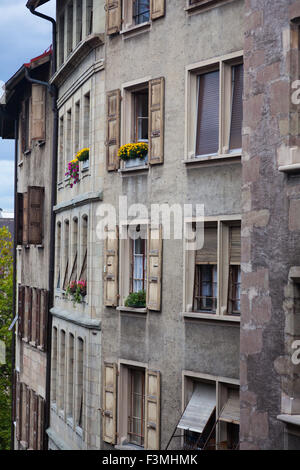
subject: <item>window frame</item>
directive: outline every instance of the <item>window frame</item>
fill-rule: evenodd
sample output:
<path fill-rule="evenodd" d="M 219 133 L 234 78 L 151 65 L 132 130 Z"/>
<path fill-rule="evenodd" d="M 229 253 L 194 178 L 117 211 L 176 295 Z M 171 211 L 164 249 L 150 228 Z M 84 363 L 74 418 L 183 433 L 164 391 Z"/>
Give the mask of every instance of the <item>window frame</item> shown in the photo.
<path fill-rule="evenodd" d="M 241 214 L 234 215 L 218 216 L 196 217 L 186 218 L 184 222 L 185 226 L 185 233 L 190 233 L 195 223 L 211 225 L 211 223 L 217 223 L 217 307 L 215 312 L 207 311 L 196 311 L 194 308 L 194 301 L 196 262 L 196 250 L 186 250 L 187 243 L 185 239 L 183 244 L 184 258 L 183 295 L 183 316 L 187 318 L 198 318 L 237 322 L 240 322 L 241 314 L 233 314 L 228 312 L 229 286 L 229 271 L 231 263 L 229 257 L 229 231 L 231 226 L 239 225 L 241 222 Z M 228 280 L 228 284 L 226 287 L 226 277 Z"/>
<path fill-rule="evenodd" d="M 195 162 L 199 162 L 232 158 L 241 158 L 242 152 L 240 148 L 236 151 L 229 151 L 231 116 L 231 106 L 232 92 L 231 69 L 233 65 L 243 64 L 243 51 L 241 50 L 225 55 L 186 66 L 186 71 L 185 108 L 185 142 L 184 163 Z M 211 155 L 196 155 L 197 121 L 199 84 L 198 77 L 202 74 L 211 72 L 219 70 L 220 75 L 219 84 L 219 122 L 218 153 Z"/>
<path fill-rule="evenodd" d="M 134 0 L 124 0 L 122 3 L 122 15 L 121 34 L 124 33 L 134 30 L 138 29 L 138 30 L 146 28 L 148 31 L 148 29 L 152 22 L 151 17 L 151 2 L 149 2 L 149 20 L 141 23 L 136 24 L 134 18 Z"/>

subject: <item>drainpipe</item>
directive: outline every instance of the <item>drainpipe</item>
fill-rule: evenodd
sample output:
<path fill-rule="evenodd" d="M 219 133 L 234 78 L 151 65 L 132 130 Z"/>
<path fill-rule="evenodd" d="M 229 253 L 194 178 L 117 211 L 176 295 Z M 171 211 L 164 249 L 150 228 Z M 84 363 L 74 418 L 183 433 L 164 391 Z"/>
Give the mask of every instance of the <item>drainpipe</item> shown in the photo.
<path fill-rule="evenodd" d="M 14 122 L 15 131 L 14 132 L 15 141 L 14 170 L 14 226 L 13 249 L 13 301 L 12 305 L 13 317 L 14 319 L 16 315 L 16 261 L 17 239 L 17 216 L 16 212 L 17 190 L 17 179 L 18 175 L 17 172 L 18 150 L 18 118 L 16 118 Z M 12 385 L 11 390 L 12 404 L 13 402 L 13 393 L 15 370 L 15 339 L 16 329 L 14 324 L 12 331 L 12 341 L 11 345 L 12 349 Z M 14 450 L 14 440 L 15 434 L 14 429 L 14 423 L 11 419 L 11 450 Z M 12 405 L 16 408 L 16 402 Z"/>
<path fill-rule="evenodd" d="M 50 424 L 50 415 L 51 359 L 52 325 L 52 315 L 49 313 L 54 304 L 54 277 L 55 255 L 55 215 L 53 211 L 53 208 L 56 204 L 57 160 L 58 136 L 58 120 L 57 97 L 57 88 L 52 84 L 38 81 L 30 77 L 28 70 L 26 68 L 25 73 L 26 78 L 32 83 L 35 83 L 46 86 L 52 97 L 53 126 L 52 143 L 52 159 L 51 192 L 51 211 L 49 261 L 49 275 L 48 279 L 49 297 L 48 323 L 47 328 L 47 342 L 46 355 L 47 359 L 46 374 L 45 418 L 45 430 L 49 428 Z M 52 46 L 53 50 L 52 59 L 52 76 L 56 71 L 57 44 L 56 37 L 56 22 L 53 18 L 38 12 L 27 4 L 27 6 L 32 14 L 51 22 L 53 27 L 52 32 Z M 46 433 L 44 435 L 44 449 L 48 449 L 48 439 Z"/>
<path fill-rule="evenodd" d="M 37 11 L 36 11 L 34 7 L 27 4 L 27 8 L 29 9 L 32 14 L 36 16 L 51 22 L 52 24 L 52 40 L 53 54 L 52 71 L 52 75 L 54 75 L 56 71 L 57 57 L 57 48 L 56 31 L 57 27 L 56 26 L 56 20 L 48 16 Z"/>

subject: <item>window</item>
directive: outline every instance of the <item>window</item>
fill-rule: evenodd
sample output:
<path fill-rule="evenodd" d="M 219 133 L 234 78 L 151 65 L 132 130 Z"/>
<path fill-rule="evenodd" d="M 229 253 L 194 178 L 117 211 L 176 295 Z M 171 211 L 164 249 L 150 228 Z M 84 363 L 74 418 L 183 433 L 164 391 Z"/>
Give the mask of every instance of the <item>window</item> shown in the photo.
<path fill-rule="evenodd" d="M 69 265 L 69 243 L 70 233 L 69 235 L 70 229 L 70 225 L 68 220 L 65 220 L 64 223 L 64 235 L 63 233 L 64 239 L 64 243 L 63 264 L 63 276 L 62 283 L 63 281 L 62 287 L 64 291 L 67 289 L 68 285 L 69 277 L 68 279 Z"/>
<path fill-rule="evenodd" d="M 76 9 L 76 44 L 78 44 L 82 39 L 82 0 L 77 0 Z"/>
<path fill-rule="evenodd" d="M 60 359 L 59 364 L 59 410 L 64 411 L 65 409 L 65 379 L 66 357 L 66 341 L 65 339 L 66 335 L 64 330 L 60 330 L 60 346 L 59 355 Z"/>
<path fill-rule="evenodd" d="M 146 290 L 147 265 L 146 244 L 146 240 L 140 238 L 131 241 L 132 247 L 132 287 L 131 292 L 138 292 L 142 290 Z"/>
<path fill-rule="evenodd" d="M 72 223 L 72 231 L 71 252 L 71 267 L 70 282 L 78 280 L 77 279 L 77 268 L 78 248 L 78 221 L 77 217 L 74 217 Z"/>
<path fill-rule="evenodd" d="M 134 126 L 135 142 L 148 142 L 148 126 L 149 120 L 148 97 L 148 89 L 134 93 L 133 97 L 134 101 L 134 111 L 135 121 Z"/>
<path fill-rule="evenodd" d="M 57 222 L 56 242 L 56 282 L 55 284 L 57 289 L 60 289 L 61 285 L 61 222 Z"/>
<path fill-rule="evenodd" d="M 58 374 L 57 364 L 58 344 L 57 345 L 58 337 L 57 328 L 55 327 L 53 328 L 52 341 L 52 358 L 51 362 L 52 366 L 51 377 L 51 401 L 56 404 L 57 398 L 57 372 Z"/>
<path fill-rule="evenodd" d="M 240 221 L 234 220 L 224 220 L 221 216 L 218 221 L 194 222 L 187 222 L 188 230 L 194 230 L 198 237 L 199 242 L 202 238 L 200 235 L 203 233 L 203 246 L 193 250 L 186 250 L 185 255 L 185 265 L 186 269 L 185 282 L 185 309 L 186 313 L 193 312 L 203 314 L 213 314 L 217 316 L 231 315 L 232 317 L 240 315 L 241 311 L 240 303 L 241 279 L 241 225 Z"/>
<path fill-rule="evenodd" d="M 66 147 L 67 153 L 67 157 L 68 161 L 71 161 L 73 158 L 73 151 L 72 132 L 72 111 L 70 108 L 67 112 L 67 132 L 66 139 L 67 149 Z"/>
<path fill-rule="evenodd" d="M 128 432 L 128 438 L 129 442 L 137 445 L 144 446 L 145 428 L 145 371 L 137 369 L 129 369 L 129 401 Z"/>
<path fill-rule="evenodd" d="M 65 28 L 65 18 L 64 14 L 62 14 L 59 19 L 59 64 L 57 65 L 61 66 L 64 62 L 64 48 Z"/>
<path fill-rule="evenodd" d="M 93 0 L 86 0 L 86 28 L 87 34 L 91 34 L 93 31 Z"/>
<path fill-rule="evenodd" d="M 241 156 L 242 140 L 243 105 L 242 99 L 243 95 L 243 66 L 240 51 L 223 57 L 216 61 L 211 60 L 187 68 L 187 98 L 186 155 L 186 160 L 199 159 L 210 160 L 214 158 L 230 156 Z"/>
<path fill-rule="evenodd" d="M 76 401 L 77 405 L 76 416 L 77 416 L 76 421 L 76 425 L 80 427 L 82 427 L 83 417 L 83 349 L 84 343 L 82 338 L 78 338 L 77 343 L 78 348 L 77 371 L 77 386 L 76 388 L 77 392 Z"/>
<path fill-rule="evenodd" d="M 80 149 L 80 101 L 77 101 L 75 105 L 75 147 L 75 155 Z"/>
<path fill-rule="evenodd" d="M 150 20 L 150 0 L 133 0 L 133 17 L 135 25 L 147 22 Z"/>
<path fill-rule="evenodd" d="M 67 7 L 67 51 L 69 55 L 72 52 L 73 48 L 73 2 L 70 2 Z"/>
<path fill-rule="evenodd" d="M 64 180 L 65 172 L 64 148 L 64 118 L 62 115 L 59 120 L 59 148 L 58 157 L 59 161 L 58 168 L 58 181 L 59 183 L 63 181 Z"/>
<path fill-rule="evenodd" d="M 69 346 L 68 351 L 69 349 L 68 366 L 68 402 L 67 415 L 72 418 L 73 418 L 73 411 L 74 381 L 74 335 L 70 333 L 69 336 Z"/>
<path fill-rule="evenodd" d="M 84 148 L 90 148 L 90 93 L 87 93 L 84 97 L 84 127 L 83 131 L 84 143 Z M 88 168 L 89 166 L 89 160 L 87 160 L 83 162 L 83 168 Z"/>
<path fill-rule="evenodd" d="M 83 280 L 87 281 L 87 273 L 88 251 L 88 217 L 85 215 L 83 215 L 81 221 L 81 259 L 79 276 L 79 280 Z"/>
<path fill-rule="evenodd" d="M 21 123 L 21 147 L 22 153 L 25 153 L 29 151 L 31 146 L 30 137 L 30 115 L 31 101 L 29 97 L 25 98 L 25 99 L 22 104 Z"/>

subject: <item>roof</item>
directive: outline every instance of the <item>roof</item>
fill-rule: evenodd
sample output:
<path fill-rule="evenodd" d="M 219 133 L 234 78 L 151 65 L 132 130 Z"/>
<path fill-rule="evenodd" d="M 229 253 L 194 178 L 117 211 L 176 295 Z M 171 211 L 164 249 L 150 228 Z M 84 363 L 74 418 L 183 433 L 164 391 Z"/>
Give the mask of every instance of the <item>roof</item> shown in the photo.
<path fill-rule="evenodd" d="M 48 2 L 50 0 L 28 0 L 26 6 L 26 7 L 30 8 L 31 7 L 36 8 Z"/>

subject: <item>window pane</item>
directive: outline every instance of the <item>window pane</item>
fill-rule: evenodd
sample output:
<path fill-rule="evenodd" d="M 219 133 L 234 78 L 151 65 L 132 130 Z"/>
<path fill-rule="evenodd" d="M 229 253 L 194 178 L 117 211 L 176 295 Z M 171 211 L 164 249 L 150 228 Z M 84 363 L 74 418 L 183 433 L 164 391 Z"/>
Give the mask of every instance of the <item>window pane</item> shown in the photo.
<path fill-rule="evenodd" d="M 198 101 L 197 133 L 196 142 L 196 155 L 216 154 L 218 151 L 219 143 L 219 71 L 215 71 L 199 76 Z"/>
<path fill-rule="evenodd" d="M 144 445 L 145 414 L 145 375 L 144 371 L 132 369 L 129 372 L 130 382 L 130 386 L 129 395 L 130 400 L 128 422 L 128 426 L 129 442 L 139 445 Z"/>
<path fill-rule="evenodd" d="M 195 281 L 196 283 L 195 288 L 194 309 L 197 311 L 204 311 L 215 312 L 217 305 L 217 265 L 196 265 L 196 277 Z"/>
<path fill-rule="evenodd" d="M 138 292 L 145 289 L 146 279 L 146 244 L 144 239 L 139 238 L 133 241 L 133 292 Z"/>
<path fill-rule="evenodd" d="M 243 110 L 243 105 L 242 101 L 243 93 L 243 65 L 232 66 L 232 111 L 231 118 L 230 141 L 229 147 L 231 150 L 242 148 L 242 132 Z"/>
<path fill-rule="evenodd" d="M 236 265 L 230 267 L 230 278 L 229 301 L 229 313 L 234 314 L 240 314 L 240 301 L 241 279 L 241 270 L 240 266 Z"/>
<path fill-rule="evenodd" d="M 150 0 L 134 0 L 134 18 L 135 24 L 140 24 L 149 21 L 150 17 Z"/>
<path fill-rule="evenodd" d="M 148 90 L 146 90 L 135 94 L 135 139 L 137 142 L 142 141 L 148 141 L 148 112 L 149 114 L 148 107 Z"/>

